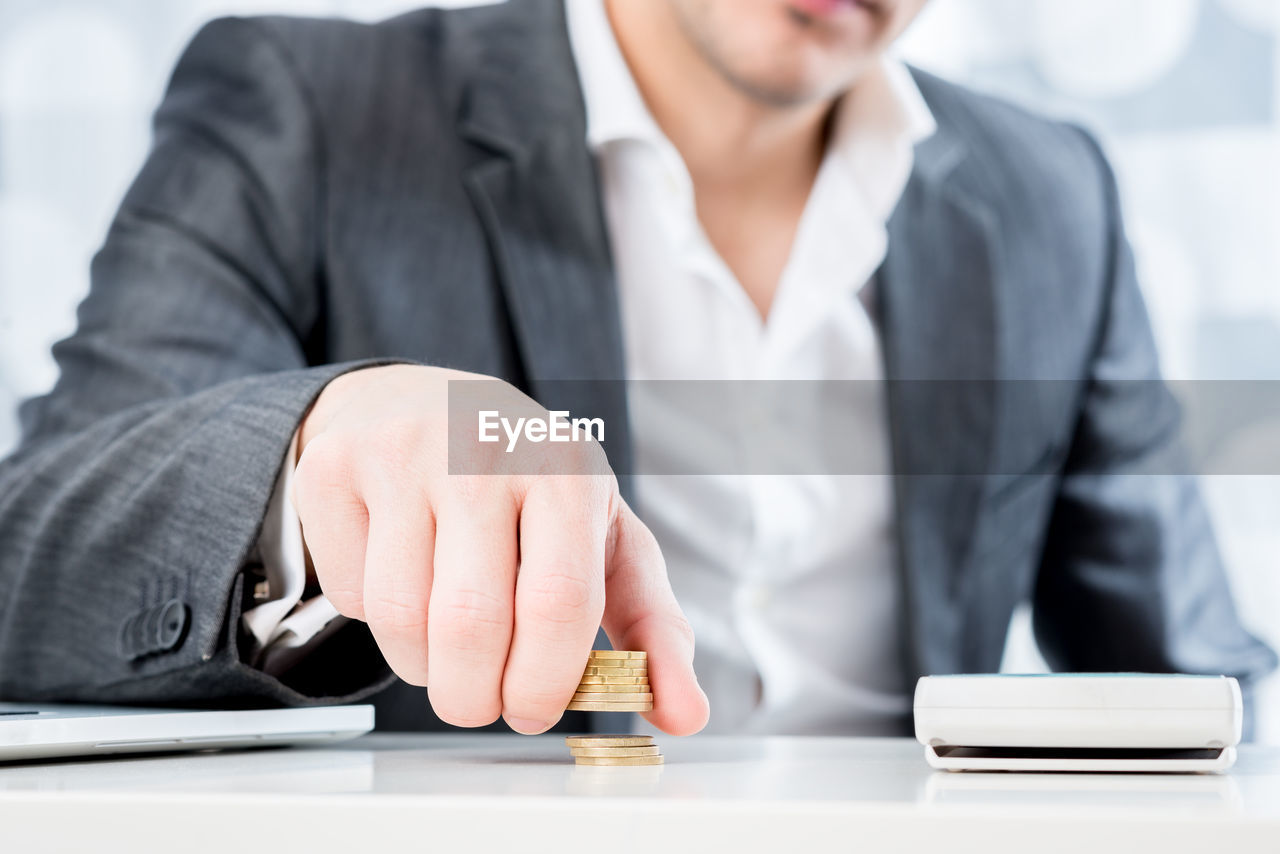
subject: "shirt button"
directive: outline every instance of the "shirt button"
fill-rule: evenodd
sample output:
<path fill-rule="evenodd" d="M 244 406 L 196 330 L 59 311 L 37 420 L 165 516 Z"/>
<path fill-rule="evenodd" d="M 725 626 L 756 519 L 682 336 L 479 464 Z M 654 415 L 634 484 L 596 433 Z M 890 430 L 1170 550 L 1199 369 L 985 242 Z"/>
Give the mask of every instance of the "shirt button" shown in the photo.
<path fill-rule="evenodd" d="M 154 650 L 159 651 L 168 651 L 174 649 L 180 644 L 189 621 L 189 613 L 184 603 L 177 599 L 173 599 L 156 609 L 157 623 L 154 639 Z"/>

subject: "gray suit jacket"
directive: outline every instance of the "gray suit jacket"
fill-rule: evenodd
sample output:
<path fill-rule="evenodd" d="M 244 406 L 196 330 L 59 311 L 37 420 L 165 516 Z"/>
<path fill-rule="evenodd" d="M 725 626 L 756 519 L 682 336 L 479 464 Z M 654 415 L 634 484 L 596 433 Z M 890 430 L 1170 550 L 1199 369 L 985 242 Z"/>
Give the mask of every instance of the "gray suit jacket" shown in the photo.
<path fill-rule="evenodd" d="M 380 25 L 277 18 L 215 21 L 199 33 L 181 60 L 155 120 L 155 144 L 96 258 L 76 334 L 55 347 L 62 374 L 54 391 L 22 408 L 23 444 L 0 468 L 0 697 L 140 702 L 316 702 L 364 695 L 393 683 L 364 626 L 353 623 L 280 682 L 250 668 L 238 623 L 259 568 L 253 546 L 290 437 L 309 403 L 335 374 L 389 358 L 452 366 L 504 378 L 536 395 L 553 379 L 622 379 L 619 310 L 581 97 L 558 0 L 518 0 L 501 6 L 415 13 Z M 1221 672 L 1252 680 L 1274 667 L 1274 654 L 1240 627 L 1200 498 L 1188 479 L 1115 476 L 1158 467 L 1177 450 L 1177 408 L 1158 379 L 1154 348 L 1123 235 L 1113 179 L 1096 145 L 1084 133 L 918 73 L 940 129 L 919 148 L 914 173 L 890 224 L 890 251 L 874 283 L 887 372 L 907 638 L 901 662 L 908 675 L 996 670 L 1014 605 L 1031 599 L 1041 649 L 1056 669 Z M 564 407 L 607 419 L 611 462 L 628 470 L 625 398 L 616 382 Z M 426 726 L 426 703 L 403 692 L 380 699 L 383 725 Z M 995 380 L 1030 377 L 1069 380 L 1069 395 L 1007 395 Z M 919 380 L 977 380 L 965 395 Z"/>

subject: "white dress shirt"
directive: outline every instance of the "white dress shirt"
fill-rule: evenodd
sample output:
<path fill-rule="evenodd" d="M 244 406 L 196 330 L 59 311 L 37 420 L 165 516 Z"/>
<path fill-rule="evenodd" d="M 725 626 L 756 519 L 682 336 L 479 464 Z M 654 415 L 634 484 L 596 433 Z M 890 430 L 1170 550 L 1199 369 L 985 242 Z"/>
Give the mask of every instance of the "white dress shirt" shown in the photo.
<path fill-rule="evenodd" d="M 862 299 L 864 286 L 884 258 L 887 240 L 885 224 L 911 173 L 914 144 L 932 133 L 934 121 L 904 66 L 887 58 L 840 101 L 829 144 L 765 322 L 707 238 L 697 219 L 692 183 L 680 155 L 653 120 L 617 46 L 602 0 L 567 0 L 569 32 L 586 102 L 589 145 L 598 159 L 621 304 L 636 471 L 636 508 L 661 545 L 675 593 L 697 636 L 696 672 L 712 706 L 708 732 L 773 733 L 874 733 L 909 710 L 909 687 L 902 669 L 902 607 L 894 544 L 891 483 L 884 475 L 702 473 L 704 461 L 671 416 L 657 380 L 865 380 L 875 384 L 883 377 L 877 333 Z M 268 573 L 271 601 L 246 613 L 245 624 L 267 650 L 259 666 L 280 670 L 334 614 L 322 597 L 299 605 L 302 573 L 300 530 L 291 510 L 279 510 L 292 469 L 286 465 L 260 547 Z M 823 418 L 888 469 L 887 423 L 879 395 L 843 394 L 837 384 L 819 408 Z M 751 470 L 752 438 L 796 429 L 783 412 L 762 407 L 736 449 L 743 471 Z M 803 447 L 806 436 L 787 437 Z"/>
<path fill-rule="evenodd" d="M 764 406 L 735 444 L 739 466 L 702 475 L 703 448 L 670 409 L 670 396 L 649 381 L 680 380 L 761 381 L 882 379 L 879 341 L 860 292 L 885 256 L 886 224 L 912 169 L 914 144 L 934 131 L 932 116 L 903 65 L 886 60 L 839 103 L 830 142 L 765 321 L 709 241 L 697 219 L 692 181 L 678 152 L 652 118 L 617 45 L 601 0 L 569 0 L 569 31 L 584 91 L 590 146 L 598 158 L 621 304 L 635 458 L 637 510 L 662 545 L 672 585 L 698 637 L 695 669 L 712 705 L 708 732 L 777 733 L 872 733 L 910 709 L 902 656 L 902 607 L 894 541 L 891 482 L 885 475 L 750 474 L 755 453 L 781 431 L 796 431 L 794 413 Z M 888 471 L 887 423 L 880 396 L 857 393 L 867 387 L 833 384 L 819 406 L 804 416 L 829 436 L 832 424 Z M 812 436 L 786 436 L 798 448 L 805 448 Z M 759 397 L 768 401 L 771 385 L 761 382 Z"/>

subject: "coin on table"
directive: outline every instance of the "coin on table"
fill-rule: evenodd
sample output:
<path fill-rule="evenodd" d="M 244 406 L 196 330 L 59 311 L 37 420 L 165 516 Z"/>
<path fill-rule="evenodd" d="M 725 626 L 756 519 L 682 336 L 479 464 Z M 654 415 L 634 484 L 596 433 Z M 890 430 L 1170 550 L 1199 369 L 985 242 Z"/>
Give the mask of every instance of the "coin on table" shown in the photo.
<path fill-rule="evenodd" d="M 579 691 L 573 695 L 573 700 L 583 702 L 651 702 L 654 694 L 650 693 L 631 692 L 623 694 L 596 692 L 583 692 Z"/>
<path fill-rule="evenodd" d="M 652 756 L 661 755 L 658 745 L 647 745 L 649 746 L 599 748 L 595 747 L 571 747 L 571 755 L 577 757 L 605 757 Z"/>
<path fill-rule="evenodd" d="M 663 764 L 664 760 L 661 755 L 649 756 L 598 757 L 575 757 L 575 763 L 579 765 L 600 766 L 650 766 Z"/>
<path fill-rule="evenodd" d="M 648 683 L 640 684 L 613 684 L 585 683 L 579 685 L 578 692 L 619 693 L 635 693 L 646 692 L 650 689 Z"/>
<path fill-rule="evenodd" d="M 583 735 L 565 736 L 565 743 L 571 747 L 623 747 L 644 746 L 651 745 L 654 740 L 653 736 L 645 735 L 603 734 L 601 735 Z"/>
<path fill-rule="evenodd" d="M 641 651 L 591 650 L 590 655 L 590 659 L 647 659 L 647 652 Z"/>
<path fill-rule="evenodd" d="M 592 702 L 571 700 L 565 710 L 576 711 L 628 712 L 644 712 L 653 710 L 653 702 Z"/>

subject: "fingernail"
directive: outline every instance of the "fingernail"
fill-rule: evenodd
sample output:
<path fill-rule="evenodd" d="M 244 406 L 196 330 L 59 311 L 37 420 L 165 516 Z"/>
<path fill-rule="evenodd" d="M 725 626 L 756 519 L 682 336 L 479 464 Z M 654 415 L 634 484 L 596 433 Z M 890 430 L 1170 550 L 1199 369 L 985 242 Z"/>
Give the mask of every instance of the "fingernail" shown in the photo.
<path fill-rule="evenodd" d="M 541 733 L 549 729 L 552 724 L 548 722 L 516 718 L 508 718 L 507 723 L 514 730 L 522 734 L 532 735 Z"/>

